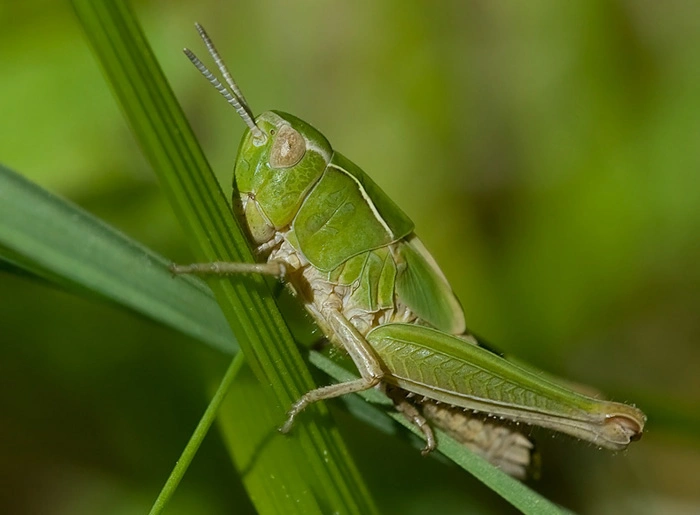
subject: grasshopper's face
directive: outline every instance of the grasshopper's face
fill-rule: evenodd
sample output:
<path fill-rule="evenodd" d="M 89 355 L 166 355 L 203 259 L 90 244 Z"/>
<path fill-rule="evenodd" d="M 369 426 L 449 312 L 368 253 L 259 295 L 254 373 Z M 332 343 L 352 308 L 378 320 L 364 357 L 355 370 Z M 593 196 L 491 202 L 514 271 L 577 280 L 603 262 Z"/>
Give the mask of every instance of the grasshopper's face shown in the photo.
<path fill-rule="evenodd" d="M 289 226 L 309 191 L 322 175 L 331 157 L 332 149 L 326 138 L 310 125 L 287 113 L 269 111 L 260 115 L 254 122 L 265 137 L 256 138 L 249 129 L 245 133 L 240 146 L 234 172 L 234 204 L 237 208 L 238 216 L 242 215 L 255 242 L 259 244 L 270 240 L 276 231 Z"/>

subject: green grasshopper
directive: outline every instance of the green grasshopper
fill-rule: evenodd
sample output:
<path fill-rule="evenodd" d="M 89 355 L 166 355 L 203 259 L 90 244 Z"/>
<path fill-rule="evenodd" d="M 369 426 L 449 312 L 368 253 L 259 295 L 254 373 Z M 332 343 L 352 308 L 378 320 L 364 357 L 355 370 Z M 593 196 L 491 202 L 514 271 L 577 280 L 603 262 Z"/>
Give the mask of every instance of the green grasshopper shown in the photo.
<path fill-rule="evenodd" d="M 360 373 L 360 378 L 311 390 L 292 405 L 281 431 L 287 433 L 302 410 L 311 403 L 377 387 L 386 392 L 400 411 L 419 428 L 426 440 L 424 454 L 437 446 L 429 419 L 513 475 L 522 476 L 529 461 L 531 442 L 500 420 L 548 428 L 591 442 L 602 448 L 620 450 L 641 437 L 646 416 L 634 406 L 592 398 L 529 368 L 506 359 L 481 345 L 467 330 L 462 308 L 440 268 L 415 233 L 413 221 L 354 163 L 334 149 L 319 131 L 291 114 L 271 110 L 255 117 L 205 31 L 197 24 L 197 30 L 230 88 L 226 88 L 189 49 L 184 51 L 190 60 L 236 110 L 247 127 L 239 148 L 234 171 L 233 208 L 262 261 L 256 264 L 220 262 L 171 267 L 175 273 L 218 274 L 259 273 L 273 275 L 286 282 L 331 342 L 348 353 Z M 493 416 L 495 423 L 474 414 Z"/>

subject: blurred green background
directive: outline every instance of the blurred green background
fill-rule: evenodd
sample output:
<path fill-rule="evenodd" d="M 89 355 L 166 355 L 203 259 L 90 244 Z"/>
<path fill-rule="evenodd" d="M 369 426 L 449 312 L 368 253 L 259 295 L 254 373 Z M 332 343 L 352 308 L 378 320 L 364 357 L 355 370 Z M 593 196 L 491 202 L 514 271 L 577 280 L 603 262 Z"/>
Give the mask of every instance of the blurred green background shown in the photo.
<path fill-rule="evenodd" d="M 328 2 L 267 0 L 251 2 L 137 2 L 142 25 L 226 192 L 243 123 L 182 56 L 183 45 L 205 54 L 192 24 L 197 20 L 208 29 L 256 112 L 271 108 L 292 112 L 318 127 L 338 149 L 358 163 L 406 210 L 462 300 L 470 327 L 503 349 L 556 374 L 601 388 L 614 400 L 634 402 L 649 415 L 646 435 L 625 453 L 611 454 L 568 438 L 535 431 L 543 457 L 543 478 L 531 486 L 555 501 L 581 513 L 697 513 L 700 509 L 700 316 L 700 3 L 681 1 L 474 2 L 360 1 Z M 5 513 L 145 513 L 205 407 L 209 390 L 226 367 L 229 358 L 132 314 L 49 288 L 32 280 L 2 273 L 0 281 L 0 505 Z M 98 69 L 68 3 L 36 0 L 0 5 L 0 162 L 71 200 L 175 261 L 192 260 L 181 232 Z M 416 449 L 367 427 L 337 409 L 337 418 L 382 509 L 402 513 L 508 513 L 513 509 L 461 470 L 435 459 L 422 459 Z M 215 430 L 204 444 L 168 513 L 245 513 L 253 511 Z"/>

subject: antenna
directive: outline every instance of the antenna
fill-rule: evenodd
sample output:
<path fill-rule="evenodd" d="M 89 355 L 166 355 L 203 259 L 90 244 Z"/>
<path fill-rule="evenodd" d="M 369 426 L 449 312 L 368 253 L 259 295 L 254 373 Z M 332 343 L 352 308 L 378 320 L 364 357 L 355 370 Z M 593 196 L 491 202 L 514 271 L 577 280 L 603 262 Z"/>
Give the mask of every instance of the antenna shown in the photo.
<path fill-rule="evenodd" d="M 196 23 L 195 25 L 198 32 L 205 44 L 209 53 L 214 60 L 219 70 L 222 74 L 226 82 L 232 91 L 228 90 L 201 61 L 193 52 L 186 48 L 183 51 L 188 58 L 200 72 L 233 107 L 251 131 L 255 140 L 264 141 L 266 137 L 263 131 L 259 129 L 255 123 L 253 115 L 240 89 L 232 77 L 226 66 L 205 30 L 200 24 Z"/>

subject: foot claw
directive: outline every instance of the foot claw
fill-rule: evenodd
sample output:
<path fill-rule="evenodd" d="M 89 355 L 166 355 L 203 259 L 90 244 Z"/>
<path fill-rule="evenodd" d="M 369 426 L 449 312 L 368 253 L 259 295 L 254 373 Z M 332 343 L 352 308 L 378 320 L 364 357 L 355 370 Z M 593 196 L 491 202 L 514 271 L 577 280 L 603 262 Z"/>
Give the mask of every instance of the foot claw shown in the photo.
<path fill-rule="evenodd" d="M 427 456 L 431 453 L 436 449 L 436 445 L 432 442 L 427 442 L 425 446 L 421 451 L 421 455 L 423 456 Z"/>
<path fill-rule="evenodd" d="M 293 422 L 293 418 L 289 417 L 282 426 L 278 428 L 279 433 L 287 434 L 292 428 Z"/>

